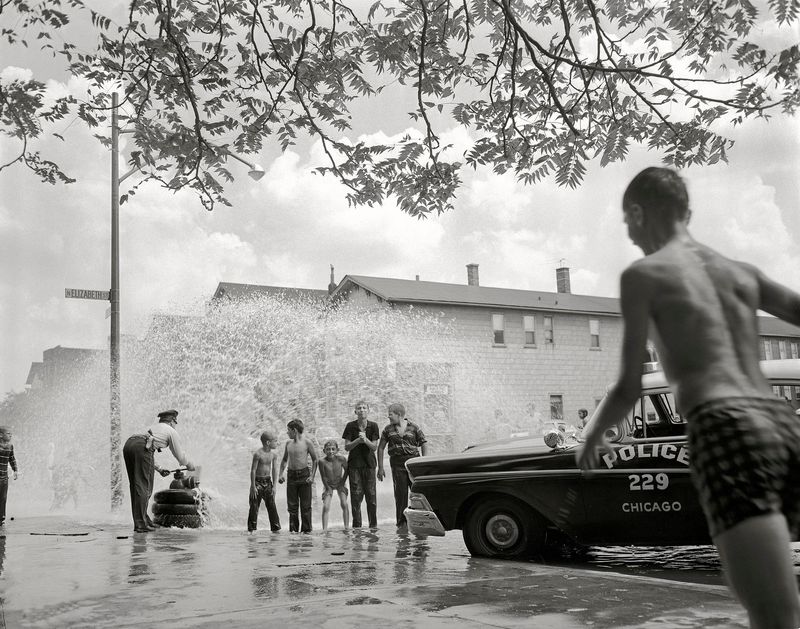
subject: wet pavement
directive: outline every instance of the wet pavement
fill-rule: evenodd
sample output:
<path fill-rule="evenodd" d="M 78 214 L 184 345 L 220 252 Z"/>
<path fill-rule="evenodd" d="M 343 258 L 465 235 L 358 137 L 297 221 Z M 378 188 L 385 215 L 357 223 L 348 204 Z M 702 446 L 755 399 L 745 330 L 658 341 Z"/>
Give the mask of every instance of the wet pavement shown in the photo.
<path fill-rule="evenodd" d="M 349 628 L 357 627 L 562 628 L 583 627 L 610 628 L 747 627 L 745 614 L 721 582 L 718 571 L 708 570 L 710 578 L 679 580 L 617 570 L 597 558 L 576 562 L 512 562 L 470 558 L 457 531 L 442 538 L 419 539 L 398 532 L 391 526 L 374 530 L 315 532 L 310 535 L 214 529 L 162 529 L 146 534 L 133 533 L 128 525 L 83 522 L 75 517 L 19 517 L 0 531 L 0 628 L 81 627 L 290 627 Z"/>

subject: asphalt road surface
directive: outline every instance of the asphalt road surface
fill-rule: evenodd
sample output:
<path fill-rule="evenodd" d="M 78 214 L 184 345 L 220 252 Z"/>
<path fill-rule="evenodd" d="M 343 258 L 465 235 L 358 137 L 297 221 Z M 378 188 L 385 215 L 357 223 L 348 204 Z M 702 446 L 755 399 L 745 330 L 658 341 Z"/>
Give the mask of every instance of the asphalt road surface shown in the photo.
<path fill-rule="evenodd" d="M 459 627 L 615 628 L 746 627 L 746 615 L 724 587 L 713 549 L 592 549 L 587 557 L 554 559 L 543 562 L 514 562 L 472 558 L 466 551 L 458 531 L 441 538 L 417 539 L 388 526 L 374 530 L 315 532 L 309 535 L 217 529 L 161 529 L 148 534 L 133 533 L 128 525 L 92 523 L 61 517 L 30 517 L 8 522 L 0 534 L 0 628 L 102 627 L 276 627 L 280 629 L 386 627 Z"/>

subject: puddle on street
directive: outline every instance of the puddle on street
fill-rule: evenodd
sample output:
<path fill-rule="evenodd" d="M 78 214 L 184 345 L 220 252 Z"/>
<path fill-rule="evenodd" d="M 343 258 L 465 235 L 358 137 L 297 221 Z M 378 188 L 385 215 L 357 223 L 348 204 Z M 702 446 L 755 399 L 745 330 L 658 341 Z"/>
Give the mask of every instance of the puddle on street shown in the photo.
<path fill-rule="evenodd" d="M 715 547 L 711 545 L 694 546 L 641 547 L 627 546 L 591 547 L 578 557 L 559 556 L 549 557 L 543 562 L 549 565 L 560 565 L 578 568 L 618 572 L 624 574 L 660 578 L 683 582 L 719 585 L 724 583 L 719 556 Z M 800 544 L 795 543 L 793 547 L 795 571 L 800 581 Z"/>

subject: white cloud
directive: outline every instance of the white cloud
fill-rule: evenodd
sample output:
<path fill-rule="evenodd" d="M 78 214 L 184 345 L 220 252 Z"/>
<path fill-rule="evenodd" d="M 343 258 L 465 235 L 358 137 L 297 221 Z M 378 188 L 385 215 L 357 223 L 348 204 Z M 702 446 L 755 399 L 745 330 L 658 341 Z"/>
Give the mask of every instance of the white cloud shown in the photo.
<path fill-rule="evenodd" d="M 27 68 L 23 68 L 12 66 L 7 66 L 0 71 L 0 82 L 9 83 L 16 81 L 24 82 L 33 79 L 33 71 Z"/>

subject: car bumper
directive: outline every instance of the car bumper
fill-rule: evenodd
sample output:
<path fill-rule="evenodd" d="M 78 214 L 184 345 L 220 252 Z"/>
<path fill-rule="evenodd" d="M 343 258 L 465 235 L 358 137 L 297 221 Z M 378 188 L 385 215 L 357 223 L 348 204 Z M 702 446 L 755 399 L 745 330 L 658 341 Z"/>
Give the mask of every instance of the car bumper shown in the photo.
<path fill-rule="evenodd" d="M 406 508 L 404 512 L 410 533 L 422 536 L 445 536 L 445 529 L 433 511 Z"/>

